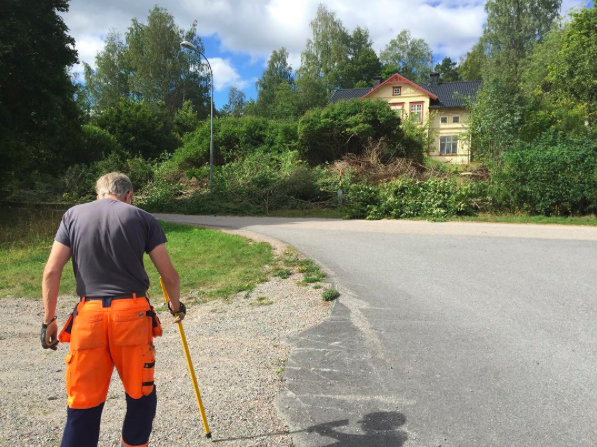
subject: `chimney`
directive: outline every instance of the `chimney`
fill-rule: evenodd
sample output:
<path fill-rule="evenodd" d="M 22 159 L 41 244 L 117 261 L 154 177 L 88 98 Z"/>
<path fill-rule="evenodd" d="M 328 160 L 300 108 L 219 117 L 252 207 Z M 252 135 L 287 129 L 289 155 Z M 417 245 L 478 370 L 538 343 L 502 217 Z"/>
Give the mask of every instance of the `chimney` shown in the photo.
<path fill-rule="evenodd" d="M 439 80 L 440 74 L 438 73 L 431 73 L 430 76 L 430 83 L 431 85 L 435 85 L 439 84 Z"/>
<path fill-rule="evenodd" d="M 382 83 L 382 77 L 379 75 L 373 77 L 373 89 Z"/>

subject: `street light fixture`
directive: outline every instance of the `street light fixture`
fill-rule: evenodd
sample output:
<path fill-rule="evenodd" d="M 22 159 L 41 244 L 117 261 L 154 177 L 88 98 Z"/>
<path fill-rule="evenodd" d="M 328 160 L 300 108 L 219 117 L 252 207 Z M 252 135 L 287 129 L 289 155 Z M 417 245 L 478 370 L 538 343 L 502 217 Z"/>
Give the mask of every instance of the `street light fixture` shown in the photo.
<path fill-rule="evenodd" d="M 182 41 L 180 44 L 181 47 L 191 50 L 195 52 L 201 56 L 206 60 L 210 73 L 211 88 L 210 89 L 211 93 L 210 110 L 210 163 L 209 186 L 209 192 L 212 193 L 213 177 L 213 96 L 214 92 L 213 81 L 213 72 L 209 61 L 205 55 L 200 51 L 199 51 L 195 45 L 188 41 Z"/>

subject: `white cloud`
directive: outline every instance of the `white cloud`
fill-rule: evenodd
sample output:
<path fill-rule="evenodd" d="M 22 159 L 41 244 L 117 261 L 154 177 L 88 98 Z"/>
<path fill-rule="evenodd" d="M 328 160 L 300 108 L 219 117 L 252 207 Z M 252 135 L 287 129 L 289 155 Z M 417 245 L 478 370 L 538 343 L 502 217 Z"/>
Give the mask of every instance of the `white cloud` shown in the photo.
<path fill-rule="evenodd" d="M 209 58 L 209 61 L 213 70 L 214 82 L 214 87 L 216 91 L 221 91 L 232 86 L 242 90 L 249 85 L 249 80 L 243 80 L 242 78 L 232 65 L 231 60 L 217 57 Z"/>
<path fill-rule="evenodd" d="M 284 46 L 290 54 L 289 61 L 295 71 L 300 66 L 300 55 L 311 32 L 309 24 L 314 17 L 320 0 L 163 0 L 159 3 L 174 16 L 177 25 L 187 28 L 196 20 L 198 32 L 201 36 L 216 35 L 220 39 L 222 47 L 220 51 L 249 55 L 252 62 L 267 60 L 272 51 Z M 359 26 L 368 28 L 376 51 L 380 51 L 403 29 L 409 29 L 414 37 L 426 39 L 436 54 L 442 54 L 457 59 L 465 54 L 480 36 L 485 18 L 484 1 L 480 0 L 359 0 L 324 0 L 325 6 L 335 13 L 349 31 Z M 65 21 L 77 43 L 80 59 L 93 65 L 95 53 L 100 48 L 99 41 L 112 29 L 124 34 L 134 16 L 144 22 L 153 3 L 142 0 L 71 0 L 70 12 L 64 15 Z M 240 85 L 244 82 L 228 58 L 218 62 L 221 72 L 221 79 L 226 79 L 225 84 L 217 85 Z M 571 6 L 586 4 L 586 0 L 564 0 L 562 11 L 566 13 Z"/>

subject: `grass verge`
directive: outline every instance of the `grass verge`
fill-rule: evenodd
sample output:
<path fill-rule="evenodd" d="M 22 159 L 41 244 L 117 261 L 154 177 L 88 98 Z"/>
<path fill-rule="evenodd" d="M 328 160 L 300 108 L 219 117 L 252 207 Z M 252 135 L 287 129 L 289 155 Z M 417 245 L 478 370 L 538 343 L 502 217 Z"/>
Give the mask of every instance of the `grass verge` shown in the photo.
<path fill-rule="evenodd" d="M 272 263 L 273 257 L 270 244 L 253 242 L 239 236 L 231 235 L 211 230 L 169 223 L 161 223 L 168 238 L 167 246 L 173 261 L 181 276 L 181 295 L 200 301 L 221 297 L 226 297 L 238 292 L 252 289 L 256 283 L 266 281 L 268 270 L 266 266 Z M 0 298 L 15 297 L 40 298 L 42 273 L 62 212 L 31 210 L 16 210 L 9 219 L 2 219 L 0 226 L 0 233 L 10 233 L 12 237 L 0 239 Z M 161 302 L 161 292 L 158 280 L 158 274 L 146 254 L 144 261 L 152 285 L 150 291 L 156 303 Z M 62 276 L 60 294 L 75 295 L 75 283 L 70 261 L 65 268 Z"/>

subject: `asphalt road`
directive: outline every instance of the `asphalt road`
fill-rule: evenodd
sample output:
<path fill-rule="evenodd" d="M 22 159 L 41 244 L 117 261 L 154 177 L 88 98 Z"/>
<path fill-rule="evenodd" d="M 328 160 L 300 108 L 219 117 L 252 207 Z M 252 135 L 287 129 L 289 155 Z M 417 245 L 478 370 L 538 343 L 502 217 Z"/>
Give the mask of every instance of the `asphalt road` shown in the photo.
<path fill-rule="evenodd" d="M 342 294 L 328 321 L 290 341 L 295 347 L 286 367 L 286 390 L 276 404 L 290 423 L 298 447 L 323 446 L 596 446 L 597 442 L 597 228 L 525 225 L 383 221 L 376 222 L 299 219 L 157 216 L 164 219 L 199 223 L 206 226 L 245 229 L 285 241 L 323 265 Z"/>

